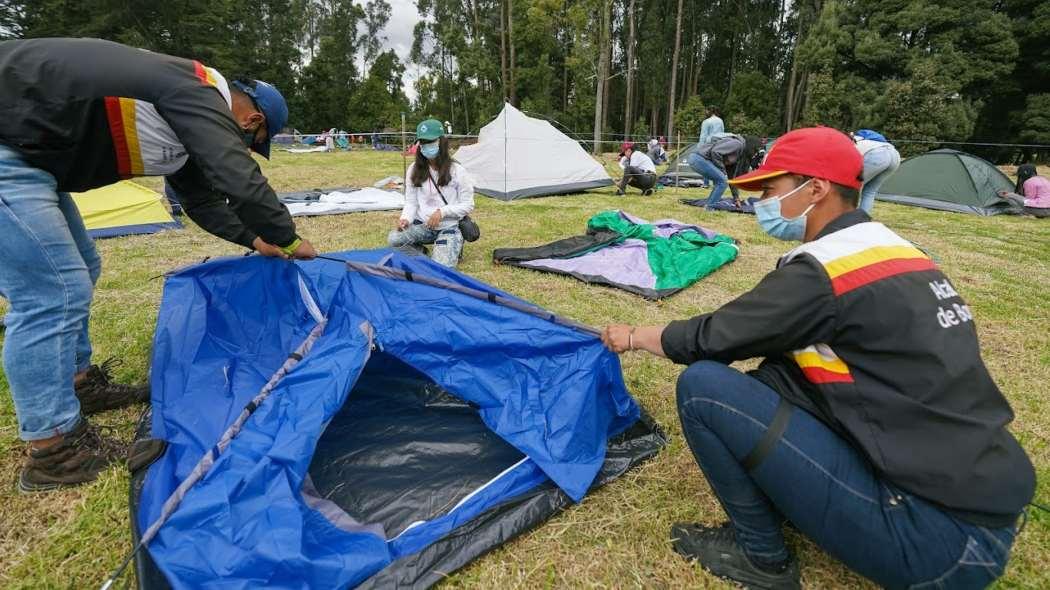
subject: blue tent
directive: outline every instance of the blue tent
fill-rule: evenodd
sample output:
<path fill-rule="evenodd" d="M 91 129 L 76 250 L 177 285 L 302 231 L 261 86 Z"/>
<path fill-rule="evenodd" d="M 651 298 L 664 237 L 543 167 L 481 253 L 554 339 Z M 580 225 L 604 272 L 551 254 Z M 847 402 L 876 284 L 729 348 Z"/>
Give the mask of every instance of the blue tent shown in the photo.
<path fill-rule="evenodd" d="M 523 532 L 657 452 L 666 440 L 625 389 L 618 358 L 604 349 L 593 331 L 422 257 L 408 257 L 388 251 L 352 251 L 333 255 L 346 262 L 327 260 L 293 263 L 259 257 L 221 259 L 177 271 L 167 278 L 157 324 L 152 369 L 152 410 L 145 415 L 139 438 L 164 441 L 167 449 L 150 465 L 133 474 L 131 504 L 133 532 L 146 548 L 136 555 L 140 587 L 280 588 L 427 587 L 486 551 Z"/>

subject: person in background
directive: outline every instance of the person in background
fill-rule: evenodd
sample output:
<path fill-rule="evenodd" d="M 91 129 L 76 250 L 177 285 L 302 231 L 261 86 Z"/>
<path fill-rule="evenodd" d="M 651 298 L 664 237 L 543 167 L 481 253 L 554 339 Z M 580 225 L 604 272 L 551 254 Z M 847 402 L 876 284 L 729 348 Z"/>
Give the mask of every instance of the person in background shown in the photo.
<path fill-rule="evenodd" d="M 149 400 L 149 386 L 128 386 L 111 381 L 113 360 L 93 365 L 88 316 L 102 263 L 69 192 L 83 192 L 135 176 L 161 176 L 178 193 L 184 212 L 207 232 L 270 257 L 307 259 L 316 255 L 311 244 L 297 235 L 295 224 L 249 153 L 249 149 L 269 158 L 270 140 L 287 123 L 287 105 L 277 89 L 256 79 L 228 81 L 217 71 L 198 62 L 100 40 L 50 38 L 0 42 L 0 108 L 12 116 L 0 117 L 0 246 L 6 254 L 0 261 L 0 291 L 10 302 L 2 357 L 21 436 L 30 449 L 17 483 L 22 491 L 41 491 L 93 481 L 112 462 L 120 460 L 122 445 L 101 435 L 84 416 Z"/>
<path fill-rule="evenodd" d="M 388 234 L 388 242 L 391 247 L 406 253 L 417 254 L 426 252 L 425 245 L 434 244 L 431 260 L 453 269 L 458 265 L 464 240 L 458 226 L 460 220 L 474 210 L 474 189 L 469 174 L 463 166 L 453 160 L 449 152 L 448 140 L 441 122 L 435 119 L 427 119 L 417 126 L 417 148 L 414 163 L 407 171 L 405 182 L 405 204 L 395 229 Z"/>
<path fill-rule="evenodd" d="M 706 206 L 710 207 L 720 201 L 725 189 L 729 187 L 735 201 L 739 202 L 739 194 L 736 187 L 728 184 L 729 168 L 735 166 L 738 161 L 744 154 L 746 147 L 746 142 L 740 135 L 726 134 L 712 142 L 700 146 L 698 150 L 687 157 L 687 162 L 691 168 L 703 177 L 707 181 L 712 181 L 714 185 L 707 202 Z"/>
<path fill-rule="evenodd" d="M 1034 164 L 1023 164 L 1017 168 L 1017 182 L 1014 192 L 1000 191 L 999 196 L 1008 201 L 1020 211 L 1041 218 L 1050 218 L 1050 179 L 1039 175 Z"/>
<path fill-rule="evenodd" d="M 698 144 L 702 146 L 713 142 L 716 134 L 720 134 L 725 133 L 724 123 L 720 116 L 720 108 L 711 105 L 707 110 L 707 117 L 702 121 L 699 135 Z"/>
<path fill-rule="evenodd" d="M 655 138 L 651 138 L 648 143 L 648 154 L 653 163 L 657 165 L 667 162 L 668 158 L 665 150 L 659 140 Z"/>
<path fill-rule="evenodd" d="M 753 289 L 710 313 L 662 326 L 638 327 L 611 324 L 602 333 L 603 342 L 614 352 L 645 351 L 688 366 L 677 381 L 677 408 L 687 443 L 729 519 L 724 525 L 675 524 L 670 531 L 674 550 L 714 573 L 755 589 L 800 589 L 800 565 L 784 542 L 785 521 L 856 572 L 887 588 L 982 589 L 1003 574 L 1022 512 L 1035 493 L 1035 471 L 1026 453 L 1007 428 L 1014 414 L 982 360 L 972 312 L 948 278 L 926 254 L 857 208 L 863 163 L 850 137 L 834 129 L 819 127 L 791 131 L 779 139 L 760 168 L 732 182 L 763 193 L 755 208 L 758 225 L 771 237 L 797 243 Z M 728 364 L 764 356 L 758 368 L 744 374 Z"/>
<path fill-rule="evenodd" d="M 698 145 L 703 146 L 715 141 L 716 135 L 725 133 L 724 124 L 720 116 L 721 113 L 719 108 L 715 106 L 709 106 L 707 110 L 707 117 L 702 121 L 698 141 Z M 704 176 L 702 188 L 711 188 L 711 181 Z"/>
<path fill-rule="evenodd" d="M 623 178 L 618 186 L 617 195 L 624 195 L 627 185 L 639 188 L 645 196 L 652 195 L 656 180 L 656 168 L 652 159 L 630 142 L 624 142 L 621 147 L 619 165 L 624 171 Z"/>
<path fill-rule="evenodd" d="M 863 157 L 864 168 L 863 173 L 863 186 L 860 199 L 859 208 L 868 214 L 872 211 L 875 198 L 881 185 L 899 168 L 901 161 L 900 154 L 892 144 L 880 133 L 867 129 L 861 129 L 852 134 L 856 147 Z"/>
<path fill-rule="evenodd" d="M 444 123 L 444 126 L 446 134 L 450 136 L 453 134 L 453 130 L 452 125 L 447 119 Z"/>

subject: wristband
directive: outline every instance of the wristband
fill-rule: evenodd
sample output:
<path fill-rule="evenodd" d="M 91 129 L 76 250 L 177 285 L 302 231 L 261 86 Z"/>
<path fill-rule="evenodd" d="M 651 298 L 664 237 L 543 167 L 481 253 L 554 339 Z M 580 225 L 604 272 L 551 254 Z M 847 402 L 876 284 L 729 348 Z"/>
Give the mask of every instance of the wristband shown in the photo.
<path fill-rule="evenodd" d="M 302 243 L 302 239 L 297 237 L 293 242 L 286 246 L 280 248 L 283 253 L 291 257 L 295 251 Z"/>
<path fill-rule="evenodd" d="M 633 335 L 635 331 L 636 327 L 632 326 L 629 332 L 629 350 L 633 351 L 634 350 L 635 350 L 633 343 Z"/>

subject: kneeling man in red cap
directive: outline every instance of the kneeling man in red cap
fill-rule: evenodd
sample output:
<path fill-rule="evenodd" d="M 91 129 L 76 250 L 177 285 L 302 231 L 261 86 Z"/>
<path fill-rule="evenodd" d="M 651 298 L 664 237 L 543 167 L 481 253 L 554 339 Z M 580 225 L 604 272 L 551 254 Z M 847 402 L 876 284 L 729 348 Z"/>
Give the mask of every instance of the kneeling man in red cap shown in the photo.
<path fill-rule="evenodd" d="M 924 252 L 857 208 L 863 162 L 849 137 L 828 127 L 792 131 L 779 139 L 759 168 L 730 182 L 763 193 L 754 210 L 762 230 L 779 239 L 798 242 L 752 290 L 712 312 L 664 326 L 608 326 L 602 340 L 616 353 L 639 349 L 689 365 L 677 382 L 677 403 L 683 431 L 696 460 L 730 519 L 723 525 L 677 524 L 670 530 L 674 549 L 714 573 L 753 588 L 800 588 L 800 565 L 786 546 L 781 528 L 788 522 L 851 569 L 885 587 L 984 588 L 1003 573 L 1015 537 L 1017 520 L 1034 493 L 1034 471 L 1028 456 L 1006 428 L 1014 414 L 982 362 L 972 313 L 953 285 Z M 728 366 L 731 362 L 764 356 L 759 368 L 744 374 Z"/>

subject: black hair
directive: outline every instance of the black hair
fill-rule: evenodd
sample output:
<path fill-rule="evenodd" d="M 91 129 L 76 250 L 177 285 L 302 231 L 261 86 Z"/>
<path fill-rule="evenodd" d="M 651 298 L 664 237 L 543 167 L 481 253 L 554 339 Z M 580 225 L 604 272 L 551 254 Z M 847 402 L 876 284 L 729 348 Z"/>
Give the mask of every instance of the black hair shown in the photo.
<path fill-rule="evenodd" d="M 1037 175 L 1037 173 L 1035 165 L 1028 163 L 1030 164 L 1024 164 L 1018 167 L 1017 172 L 1017 181 L 1014 192 L 1019 195 L 1024 196 L 1023 189 L 1023 184 L 1029 179 Z"/>
<path fill-rule="evenodd" d="M 438 172 L 438 178 L 437 182 L 439 186 L 447 186 L 451 181 L 451 165 L 453 161 L 449 152 L 448 138 L 442 135 L 439 139 L 439 152 L 433 161 Z M 422 187 L 424 183 L 429 182 L 430 174 L 429 170 L 431 161 L 422 155 L 422 143 L 418 143 L 410 179 L 413 186 Z"/>
<path fill-rule="evenodd" d="M 854 208 L 859 207 L 860 194 L 860 190 L 833 182 L 831 182 L 832 185 L 843 200 Z"/>

